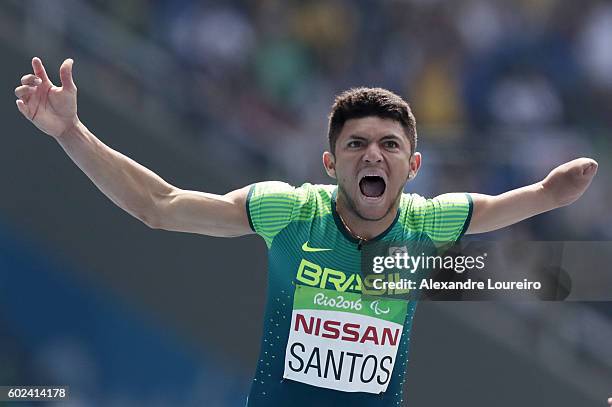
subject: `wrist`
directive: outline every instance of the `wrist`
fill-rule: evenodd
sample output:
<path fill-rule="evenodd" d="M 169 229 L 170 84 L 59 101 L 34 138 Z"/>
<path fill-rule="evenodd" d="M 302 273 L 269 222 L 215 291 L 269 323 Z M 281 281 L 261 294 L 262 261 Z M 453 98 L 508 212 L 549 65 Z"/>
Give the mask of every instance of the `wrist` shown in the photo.
<path fill-rule="evenodd" d="M 72 138 L 81 134 L 82 134 L 85 127 L 76 115 L 75 117 L 66 127 L 59 135 L 55 136 L 56 140 L 59 142 L 63 141 L 67 139 Z"/>

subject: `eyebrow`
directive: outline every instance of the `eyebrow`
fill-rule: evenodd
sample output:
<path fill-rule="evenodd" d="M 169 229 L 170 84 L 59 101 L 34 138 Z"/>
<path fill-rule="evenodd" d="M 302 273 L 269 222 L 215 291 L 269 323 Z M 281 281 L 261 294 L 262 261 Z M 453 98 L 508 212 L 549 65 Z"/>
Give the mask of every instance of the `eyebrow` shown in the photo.
<path fill-rule="evenodd" d="M 386 140 L 392 139 L 395 140 L 401 140 L 401 137 L 398 136 L 394 134 L 390 134 L 385 136 L 380 139 L 381 141 Z"/>
<path fill-rule="evenodd" d="M 401 140 L 401 137 L 397 135 L 393 134 L 389 134 L 384 136 L 380 139 L 381 141 L 391 139 L 397 140 Z M 355 134 L 348 136 L 349 141 L 350 140 L 359 140 L 368 141 L 368 138 L 366 137 Z"/>

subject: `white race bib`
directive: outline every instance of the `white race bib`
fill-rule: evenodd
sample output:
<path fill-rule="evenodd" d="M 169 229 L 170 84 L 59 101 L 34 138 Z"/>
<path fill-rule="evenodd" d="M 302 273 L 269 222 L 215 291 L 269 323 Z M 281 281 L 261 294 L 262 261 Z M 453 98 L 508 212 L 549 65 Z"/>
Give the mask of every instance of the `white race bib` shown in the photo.
<path fill-rule="evenodd" d="M 380 393 L 386 391 L 393 369 L 407 311 L 407 302 L 393 299 L 370 297 L 364 297 L 360 294 L 335 291 L 298 285 L 295 292 L 291 326 L 285 355 L 284 378 L 320 387 L 349 392 Z"/>

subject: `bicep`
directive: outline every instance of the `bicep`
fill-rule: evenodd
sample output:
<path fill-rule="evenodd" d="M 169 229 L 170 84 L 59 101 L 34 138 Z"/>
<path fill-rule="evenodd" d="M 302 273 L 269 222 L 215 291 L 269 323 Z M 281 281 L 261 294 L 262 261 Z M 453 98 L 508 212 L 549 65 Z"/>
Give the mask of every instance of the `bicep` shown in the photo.
<path fill-rule="evenodd" d="M 235 237 L 254 233 L 250 226 L 246 209 L 246 202 L 250 187 L 249 185 L 240 189 L 221 195 L 175 188 L 167 195 L 158 199 L 157 208 L 158 217 L 156 227 L 166 230 L 193 233 L 222 237 Z"/>

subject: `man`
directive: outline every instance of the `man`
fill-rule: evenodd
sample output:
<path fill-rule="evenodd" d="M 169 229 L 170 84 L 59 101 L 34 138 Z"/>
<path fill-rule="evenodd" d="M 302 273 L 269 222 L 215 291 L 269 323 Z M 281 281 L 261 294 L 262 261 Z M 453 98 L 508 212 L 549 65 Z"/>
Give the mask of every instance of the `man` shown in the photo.
<path fill-rule="evenodd" d="M 417 236 L 438 245 L 456 241 L 464 234 L 492 231 L 573 202 L 585 192 L 597 170 L 597 162 L 582 157 L 557 167 L 541 182 L 495 196 L 455 193 L 427 199 L 414 194 L 403 194 L 405 184 L 417 175 L 423 158 L 417 151 L 416 123 L 408 105 L 398 96 L 386 90 L 362 88 L 347 91 L 336 99 L 329 120 L 330 151 L 323 153 L 323 164 L 328 175 L 337 180 L 337 186 L 305 184 L 297 188 L 281 182 L 262 182 L 222 195 L 183 190 L 169 184 L 154 173 L 102 143 L 80 121 L 77 115 L 77 90 L 72 77 L 73 61 L 67 58 L 60 67 L 61 87 L 55 87 L 49 79 L 40 59 L 33 58 L 33 74 L 24 75 L 15 91 L 19 111 L 37 127 L 55 139 L 78 166 L 113 202 L 152 228 L 228 237 L 257 233 L 263 237 L 269 250 L 269 293 L 259 362 L 248 400 L 248 406 L 293 405 L 395 406 L 401 403 L 411 325 L 416 303 L 389 299 L 372 300 L 360 295 L 364 284 L 359 275 L 360 251 L 372 242 L 406 241 Z"/>

